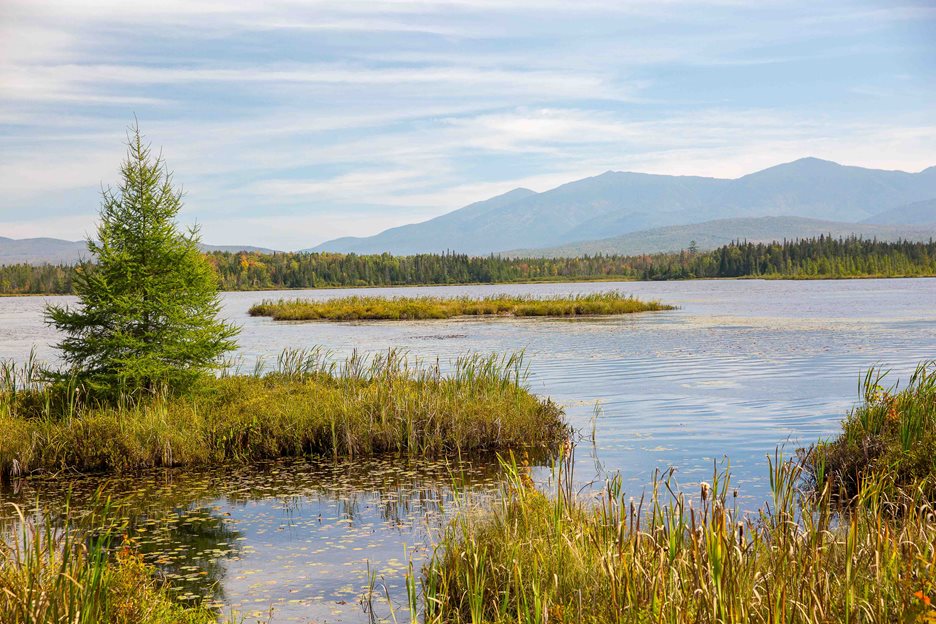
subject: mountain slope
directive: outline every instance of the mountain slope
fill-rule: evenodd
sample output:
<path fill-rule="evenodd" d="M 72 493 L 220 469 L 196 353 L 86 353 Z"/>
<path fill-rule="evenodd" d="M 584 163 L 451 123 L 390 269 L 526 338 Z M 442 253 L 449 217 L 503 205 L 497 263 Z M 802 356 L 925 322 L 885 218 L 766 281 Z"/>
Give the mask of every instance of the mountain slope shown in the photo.
<path fill-rule="evenodd" d="M 439 252 L 451 249 L 462 249 L 457 243 L 461 240 L 464 233 L 470 230 L 469 224 L 482 221 L 492 212 L 537 194 L 533 191 L 523 188 L 518 188 L 490 199 L 475 203 L 425 222 L 392 228 L 374 236 L 361 238 L 355 237 L 345 237 L 333 240 L 303 251 L 335 251 L 364 254 L 379 253 L 386 251 L 399 255 L 413 254 L 428 251 Z"/>
<path fill-rule="evenodd" d="M 88 256 L 87 247 L 85 241 L 73 241 L 51 238 L 13 239 L 0 236 L 0 265 L 18 264 L 22 263 L 31 264 L 72 264 Z M 271 254 L 273 250 L 250 246 L 217 246 L 201 244 L 202 251 L 256 251 Z"/>
<path fill-rule="evenodd" d="M 901 226 L 847 223 L 794 217 L 759 217 L 755 218 L 721 219 L 695 224 L 665 227 L 630 233 L 620 236 L 553 247 L 536 249 L 516 249 L 503 254 L 512 257 L 565 257 L 602 254 L 634 255 L 688 249 L 693 240 L 700 250 L 712 249 L 736 240 L 747 240 L 753 242 L 768 242 L 776 240 L 804 238 L 830 234 L 835 237 L 854 235 L 883 240 L 928 240 L 936 237 L 936 226 Z"/>
<path fill-rule="evenodd" d="M 864 223 L 897 225 L 900 224 L 936 224 L 936 199 L 931 199 L 904 205 L 879 213 L 865 220 Z"/>
<path fill-rule="evenodd" d="M 785 215 L 836 221 L 856 222 L 905 204 L 936 197 L 936 166 L 919 173 L 865 169 L 812 158 L 806 158 L 730 180 L 713 178 L 610 172 L 563 185 L 548 191 L 510 197 L 508 201 L 496 198 L 458 210 L 427 222 L 395 228 L 372 237 L 331 241 L 313 249 L 318 250 L 405 254 L 451 250 L 472 254 L 485 254 L 506 249 L 535 248 L 560 245 L 660 227 L 698 223 L 718 219 Z M 485 204 L 484 211 L 474 209 Z"/>

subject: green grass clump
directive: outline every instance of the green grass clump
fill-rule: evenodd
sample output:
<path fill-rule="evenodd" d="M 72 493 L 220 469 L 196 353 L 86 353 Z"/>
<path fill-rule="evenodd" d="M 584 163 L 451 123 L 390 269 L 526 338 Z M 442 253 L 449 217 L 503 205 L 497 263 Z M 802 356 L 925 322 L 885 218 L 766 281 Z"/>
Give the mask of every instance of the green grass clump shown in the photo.
<path fill-rule="evenodd" d="M 778 458 L 770 464 L 772 502 L 756 515 L 737 511 L 727 471 L 715 474 L 711 484 L 703 483 L 695 495 L 679 491 L 669 474 L 656 481 L 649 499 L 632 500 L 625 496 L 620 478 L 611 479 L 598 500 L 581 500 L 560 468 L 557 492 L 550 497 L 537 490 L 523 468 L 507 463 L 510 478 L 501 502 L 487 511 L 462 513 L 454 520 L 422 574 L 426 623 L 544 623 L 567 622 L 610 623 L 769 623 L 802 624 L 923 622 L 936 615 L 930 601 L 936 598 L 936 509 L 917 491 L 902 492 L 892 499 L 870 485 L 859 490 L 860 503 L 846 516 L 837 515 L 829 487 L 814 497 L 801 498 L 796 491 L 804 466 Z"/>
<path fill-rule="evenodd" d="M 867 372 L 860 387 L 862 402 L 849 413 L 843 424 L 842 433 L 832 441 L 822 442 L 812 449 L 809 457 L 810 469 L 819 487 L 827 480 L 848 499 L 854 497 L 865 479 L 887 477 L 880 483 L 892 489 L 914 487 L 923 489 L 932 497 L 936 492 L 936 362 L 927 362 L 919 365 L 905 388 L 882 386 L 887 374 L 875 368 Z"/>
<path fill-rule="evenodd" d="M 122 471 L 151 467 L 251 461 L 270 458 L 316 454 L 354 456 L 390 452 L 429 455 L 510 448 L 551 447 L 568 435 L 561 408 L 550 401 L 537 398 L 525 388 L 525 369 L 521 357 L 469 356 L 458 359 L 450 372 L 412 362 L 394 351 L 369 359 L 354 356 L 339 366 L 318 350 L 284 353 L 274 373 L 206 378 L 184 395 L 159 394 L 143 399 L 101 403 L 82 397 L 80 388 L 61 389 L 8 379 L 0 388 L 0 473 L 3 477 L 68 469 L 83 471 Z"/>
<path fill-rule="evenodd" d="M 103 526 L 92 532 L 74 530 L 70 523 L 58 528 L 48 516 L 38 522 L 20 512 L 21 530 L 19 535 L 0 540 L 0 622 L 7 624 L 42 624 L 51 623 L 90 624 L 213 624 L 218 621 L 218 612 L 203 606 L 183 606 L 172 600 L 166 587 L 155 579 L 154 572 L 128 542 L 112 552 L 107 546 L 112 542 Z"/>
<path fill-rule="evenodd" d="M 514 317 L 535 316 L 563 317 L 613 315 L 650 311 L 669 310 L 674 308 L 655 301 L 645 302 L 617 292 L 605 292 L 592 294 L 538 298 L 527 296 L 499 295 L 481 298 L 462 297 L 454 298 L 424 297 L 346 297 L 320 301 L 298 299 L 273 301 L 266 300 L 252 307 L 248 312 L 253 316 L 268 316 L 276 320 L 326 320 L 337 321 L 360 320 L 409 320 L 444 319 L 462 316 L 510 316 Z"/>

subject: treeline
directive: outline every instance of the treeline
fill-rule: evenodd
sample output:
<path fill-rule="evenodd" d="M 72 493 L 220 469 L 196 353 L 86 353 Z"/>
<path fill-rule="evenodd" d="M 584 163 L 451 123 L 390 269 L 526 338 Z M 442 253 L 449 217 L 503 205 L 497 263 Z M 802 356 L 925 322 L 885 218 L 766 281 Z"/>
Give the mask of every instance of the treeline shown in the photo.
<path fill-rule="evenodd" d="M 20 264 L 0 265 L 0 294 L 70 294 L 72 290 L 72 282 L 74 275 L 75 267 L 70 265 L 53 265 L 49 264 L 39 265 Z"/>
<path fill-rule="evenodd" d="M 822 237 L 770 243 L 735 242 L 708 252 L 679 252 L 631 256 L 601 255 L 570 258 L 506 258 L 498 256 L 475 257 L 454 253 L 405 256 L 322 253 L 302 253 L 210 252 L 207 258 L 216 269 L 222 290 L 246 290 L 437 284 L 495 283 L 613 279 L 659 280 L 738 277 L 807 278 L 936 276 L 936 242 L 889 242 L 866 239 Z M 0 266 L 0 294 L 66 294 L 70 292 L 75 267 L 60 265 L 16 265 Z"/>
<path fill-rule="evenodd" d="M 816 238 L 769 243 L 736 242 L 711 251 L 695 254 L 664 254 L 656 256 L 639 278 L 648 280 L 665 279 L 760 277 L 771 278 L 827 278 L 936 276 L 936 241 L 916 242 L 907 241 L 887 242 L 855 237 L 839 238 L 821 236 Z"/>

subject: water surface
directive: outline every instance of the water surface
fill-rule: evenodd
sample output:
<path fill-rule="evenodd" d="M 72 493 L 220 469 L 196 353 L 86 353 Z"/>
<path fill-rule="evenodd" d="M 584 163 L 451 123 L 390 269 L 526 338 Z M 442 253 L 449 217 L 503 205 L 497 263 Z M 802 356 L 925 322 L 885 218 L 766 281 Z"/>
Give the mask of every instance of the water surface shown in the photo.
<path fill-rule="evenodd" d="M 224 315 L 242 325 L 240 355 L 249 363 L 261 356 L 271 363 L 283 348 L 322 345 L 339 356 L 398 347 L 426 360 L 447 362 L 462 353 L 526 351 L 532 390 L 562 403 L 572 424 L 590 434 L 594 417 L 597 457 L 606 470 L 620 471 L 633 495 L 640 495 L 654 469 L 675 466 L 684 485 L 707 477 L 727 455 L 746 504 L 754 508 L 766 495 L 765 455 L 784 444 L 789 450 L 836 432 L 841 418 L 857 400 L 859 374 L 875 364 L 892 370 L 890 380 L 904 378 L 920 360 L 936 357 L 936 279 L 827 281 L 718 281 L 558 284 L 235 293 L 224 294 Z M 438 467 L 405 468 L 386 462 L 370 482 L 359 482 L 328 463 L 292 462 L 288 467 L 257 470 L 269 490 L 253 488 L 250 469 L 209 472 L 211 488 L 188 487 L 173 509 L 182 526 L 214 526 L 205 553 L 171 574 L 217 578 L 214 599 L 256 612 L 275 604 L 274 621 L 367 621 L 357 602 L 369 561 L 397 592 L 408 548 L 424 549 L 456 499 L 473 492 L 490 495 L 499 478 L 495 467 L 463 469 L 471 486 L 454 493 Z M 260 299 L 284 296 L 322 299 L 350 294 L 403 295 L 456 295 L 585 293 L 613 289 L 681 306 L 679 310 L 611 318 L 575 319 L 461 319 L 416 322 L 286 323 L 249 317 L 245 311 Z M 41 359 L 54 359 L 54 333 L 41 322 L 42 297 L 0 299 L 0 357 L 26 358 L 34 345 Z M 396 501 L 420 501 L 401 516 L 383 513 L 387 503 L 382 473 L 412 475 L 409 486 L 391 496 Z M 583 484 L 596 476 L 595 458 L 587 444 L 579 450 L 578 477 Z M 132 478 L 133 488 L 161 488 L 182 478 L 161 473 Z M 151 548 L 158 559 L 187 540 L 176 527 Z M 208 564 L 224 568 L 224 574 L 200 574 Z"/>

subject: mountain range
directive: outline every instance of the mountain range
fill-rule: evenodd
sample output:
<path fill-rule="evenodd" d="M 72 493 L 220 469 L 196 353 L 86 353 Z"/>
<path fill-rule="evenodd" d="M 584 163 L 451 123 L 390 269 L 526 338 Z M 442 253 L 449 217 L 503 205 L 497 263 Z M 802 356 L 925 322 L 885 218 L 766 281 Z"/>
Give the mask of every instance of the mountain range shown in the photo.
<path fill-rule="evenodd" d="M 409 254 L 451 251 L 476 255 L 499 253 L 507 255 L 554 256 L 603 253 L 637 254 L 686 249 L 693 240 L 699 249 L 713 248 L 734 240 L 765 241 L 831 234 L 835 236 L 859 235 L 867 238 L 925 240 L 936 237 L 936 166 L 917 173 L 861 168 L 813 158 L 805 158 L 733 179 L 610 171 L 541 192 L 520 188 L 419 223 L 392 228 L 373 236 L 339 238 L 302 251 Z M 0 237 L 0 264 L 27 263 L 71 263 L 86 254 L 85 243 L 46 238 L 16 240 Z M 206 250 L 272 252 L 255 246 L 201 246 Z"/>
<path fill-rule="evenodd" d="M 889 238 L 902 231 L 912 232 L 914 237 L 934 235 L 936 228 L 936 166 L 917 173 L 860 168 L 814 158 L 805 158 L 733 179 L 661 175 L 613 171 L 572 182 L 541 193 L 520 188 L 420 223 L 400 226 L 366 238 L 341 237 L 308 250 L 313 251 L 408 254 L 451 250 L 476 255 L 521 250 L 538 255 L 557 249 L 586 249 L 588 241 L 616 239 L 625 244 L 637 239 L 626 235 L 642 232 L 643 247 L 602 243 L 602 249 L 623 253 L 675 250 L 687 246 L 694 237 L 702 248 L 707 232 L 718 232 L 718 240 L 745 237 L 760 240 L 813 235 L 823 221 L 837 224 L 831 231 Z M 699 228 L 667 229 L 699 223 Z M 877 227 L 839 226 L 859 223 Z M 915 226 L 906 231 L 889 226 Z M 785 217 L 797 219 L 763 219 L 759 217 Z"/>
<path fill-rule="evenodd" d="M 86 241 L 74 241 L 52 238 L 41 238 L 13 239 L 0 236 L 0 265 L 18 264 L 22 263 L 31 264 L 72 264 L 88 256 Z M 256 251 L 266 253 L 273 253 L 271 249 L 249 246 L 218 246 L 201 244 L 200 248 L 204 251 Z"/>

